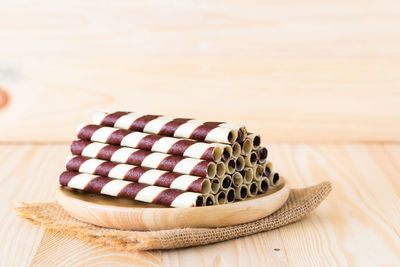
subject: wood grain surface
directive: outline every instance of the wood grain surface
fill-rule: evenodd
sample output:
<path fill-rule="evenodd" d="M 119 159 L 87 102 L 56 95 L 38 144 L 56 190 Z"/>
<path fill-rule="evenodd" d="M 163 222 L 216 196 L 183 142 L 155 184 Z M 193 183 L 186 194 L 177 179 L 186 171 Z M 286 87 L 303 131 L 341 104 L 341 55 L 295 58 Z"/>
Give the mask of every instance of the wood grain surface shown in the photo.
<path fill-rule="evenodd" d="M 0 8 L 0 100 L 0 140 L 4 142 L 69 142 L 77 124 L 86 121 L 94 110 L 119 109 L 245 123 L 251 131 L 260 133 L 266 141 L 400 141 L 400 2 L 396 0 L 373 1 L 272 1 L 175 1 L 168 3 L 161 1 L 84 1 L 76 0 L 57 2 L 45 0 L 39 2 L 4 0 Z"/>
<path fill-rule="evenodd" d="M 302 221 L 268 232 L 208 246 L 167 251 L 141 252 L 130 254 L 116 252 L 109 248 L 93 247 L 59 233 L 44 230 L 18 218 L 13 209 L 19 202 L 46 201 L 54 200 L 56 196 L 57 178 L 63 168 L 64 160 L 68 153 L 67 145 L 2 145 L 0 151 L 0 193 L 2 197 L 0 238 L 5 245 L 0 246 L 0 266 L 59 266 L 63 265 L 72 266 L 121 266 L 128 265 L 157 266 L 161 265 L 168 266 L 305 266 L 337 265 L 342 266 L 376 266 L 380 265 L 395 266 L 400 262 L 400 178 L 400 169 L 398 165 L 400 158 L 400 144 L 327 144 L 315 145 L 272 143 L 267 144 L 270 148 L 270 155 L 278 170 L 289 179 L 294 187 L 301 187 L 327 180 L 333 181 L 334 190 L 325 202 L 313 213 Z"/>

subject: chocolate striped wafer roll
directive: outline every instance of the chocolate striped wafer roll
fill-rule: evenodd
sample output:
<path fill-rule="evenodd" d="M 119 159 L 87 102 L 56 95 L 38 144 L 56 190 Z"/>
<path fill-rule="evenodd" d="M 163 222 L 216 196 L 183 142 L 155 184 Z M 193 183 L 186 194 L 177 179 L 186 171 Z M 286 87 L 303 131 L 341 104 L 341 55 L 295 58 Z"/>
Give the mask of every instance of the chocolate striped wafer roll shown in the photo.
<path fill-rule="evenodd" d="M 111 178 L 118 179 L 159 186 L 186 191 L 196 192 L 206 194 L 210 193 L 211 189 L 211 184 L 209 179 L 195 176 L 176 173 L 125 164 L 120 164 L 97 159 L 78 156 L 70 156 L 66 162 L 66 169 L 69 171 L 74 171 L 108 177 Z"/>
<path fill-rule="evenodd" d="M 86 192 L 94 193 L 135 200 L 150 203 L 159 204 L 172 207 L 188 207 L 203 206 L 203 198 L 202 194 L 191 192 L 187 192 L 180 190 L 143 184 L 127 181 L 109 178 L 107 177 L 75 172 L 73 171 L 66 171 L 61 174 L 59 180 L 61 185 L 76 189 L 82 190 Z"/>
<path fill-rule="evenodd" d="M 221 160 L 224 149 L 228 151 L 232 151 L 231 147 L 227 145 L 206 143 L 193 140 L 181 139 L 133 131 L 109 127 L 104 127 L 97 125 L 87 125 L 78 127 L 77 132 L 78 138 L 88 140 L 122 146 L 146 150 L 195 158 L 215 161 L 218 162 Z"/>
<path fill-rule="evenodd" d="M 246 128 L 242 125 L 219 122 L 208 122 L 184 118 L 172 118 L 159 115 L 149 115 L 133 112 L 126 112 L 121 111 L 112 113 L 102 112 L 98 112 L 93 115 L 92 120 L 97 125 L 113 127 L 162 135 L 181 138 L 187 138 L 202 141 L 224 143 L 230 144 L 237 140 L 243 140 L 247 134 Z"/>
<path fill-rule="evenodd" d="M 258 162 L 260 163 L 264 163 L 267 159 L 268 155 L 268 151 L 266 147 L 260 147 L 260 148 L 256 150 L 256 152 L 258 156 Z"/>
<path fill-rule="evenodd" d="M 247 138 L 248 139 L 250 140 L 252 144 L 252 148 L 254 149 L 258 149 L 260 147 L 261 141 L 260 135 L 253 133 L 248 133 Z"/>
<path fill-rule="evenodd" d="M 216 163 L 209 161 L 183 157 L 161 153 L 118 146 L 84 140 L 72 141 L 71 149 L 72 155 L 78 155 L 92 158 L 96 158 L 119 163 L 124 163 L 138 166 L 151 168 L 192 175 L 209 178 L 215 177 L 216 175 L 221 176 L 225 173 L 225 166 L 223 162 Z"/>

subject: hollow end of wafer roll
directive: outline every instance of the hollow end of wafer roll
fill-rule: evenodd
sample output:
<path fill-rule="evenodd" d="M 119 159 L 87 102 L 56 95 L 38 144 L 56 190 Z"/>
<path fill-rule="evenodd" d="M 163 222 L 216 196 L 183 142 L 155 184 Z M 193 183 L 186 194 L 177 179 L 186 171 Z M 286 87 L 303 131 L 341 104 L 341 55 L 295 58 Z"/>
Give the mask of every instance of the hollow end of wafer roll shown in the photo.
<path fill-rule="evenodd" d="M 231 174 L 235 171 L 236 167 L 236 163 L 234 159 L 232 158 L 231 158 L 226 161 L 225 162 L 226 173 Z"/>
<path fill-rule="evenodd" d="M 254 133 L 253 144 L 253 148 L 255 149 L 259 148 L 259 147 L 261 143 L 261 139 L 259 135 L 255 134 Z"/>
<path fill-rule="evenodd" d="M 229 188 L 232 184 L 232 178 L 228 175 L 227 175 L 219 181 L 221 182 L 220 184 L 222 189 L 225 190 Z"/>
<path fill-rule="evenodd" d="M 262 147 L 257 151 L 258 157 L 258 159 L 260 163 L 261 163 L 265 162 L 268 156 L 268 152 L 267 148 L 263 147 Z"/>
<path fill-rule="evenodd" d="M 235 189 L 233 188 L 228 189 L 225 193 L 226 193 L 226 202 L 230 203 L 234 201 L 235 199 Z"/>
<path fill-rule="evenodd" d="M 214 205 L 215 201 L 215 199 L 214 195 L 205 195 L 207 196 L 203 196 L 204 202 L 203 200 L 203 205 L 206 206 L 210 206 Z"/>
<path fill-rule="evenodd" d="M 214 178 L 216 175 L 218 171 L 218 164 L 213 163 L 215 162 L 210 162 L 207 167 L 207 177 L 210 178 Z"/>
<path fill-rule="evenodd" d="M 95 112 L 92 117 L 92 123 L 97 125 L 101 125 L 101 123 L 103 120 L 108 114 L 107 112 L 99 111 L 97 112 Z"/>
<path fill-rule="evenodd" d="M 250 184 L 253 179 L 254 173 L 252 168 L 245 168 L 241 173 L 243 177 L 243 182 L 246 184 Z"/>
<path fill-rule="evenodd" d="M 223 177 L 226 172 L 226 168 L 225 163 L 221 162 L 220 162 L 216 164 L 216 177 Z"/>
<path fill-rule="evenodd" d="M 235 199 L 239 200 L 243 200 L 247 198 L 248 193 L 247 186 L 243 184 L 235 188 Z"/>
<path fill-rule="evenodd" d="M 242 184 L 243 184 L 243 177 L 241 173 L 237 172 L 235 172 L 232 176 L 232 182 L 234 186 L 238 186 Z"/>
<path fill-rule="evenodd" d="M 276 186 L 278 185 L 280 181 L 280 177 L 278 173 L 272 173 L 269 179 L 272 186 Z"/>
<path fill-rule="evenodd" d="M 253 197 L 256 196 L 256 195 L 258 191 L 258 187 L 257 182 L 253 182 L 251 183 L 246 186 L 247 188 L 247 193 L 249 197 Z"/>
<path fill-rule="evenodd" d="M 223 155 L 223 151 L 224 151 L 222 147 L 220 146 L 216 146 L 215 148 L 214 146 L 213 155 L 213 159 L 217 162 L 221 161 Z"/>
<path fill-rule="evenodd" d="M 238 135 L 237 140 L 238 142 L 242 142 L 246 139 L 247 135 L 247 131 L 245 127 L 243 126 L 242 128 L 241 126 L 238 130 Z"/>
<path fill-rule="evenodd" d="M 236 160 L 236 171 L 240 171 L 239 172 L 243 170 L 245 167 L 245 160 L 243 156 L 239 156 Z"/>
<path fill-rule="evenodd" d="M 254 171 L 253 175 L 256 181 L 260 180 L 262 178 L 264 171 L 264 169 L 262 165 L 255 165 L 257 166 L 253 167 L 253 173 Z"/>
<path fill-rule="evenodd" d="M 262 178 L 262 179 L 257 182 L 258 188 L 258 192 L 260 193 L 264 193 L 268 191 L 269 186 L 268 179 L 265 177 Z"/>
<path fill-rule="evenodd" d="M 220 189 L 221 188 L 221 184 L 219 180 L 220 179 L 215 178 L 213 179 L 212 179 L 210 183 L 211 183 L 210 193 L 212 194 L 216 194 Z"/>
<path fill-rule="evenodd" d="M 233 143 L 237 140 L 238 136 L 238 131 L 233 129 L 229 131 L 227 139 L 228 139 L 228 142 L 232 144 Z"/>
<path fill-rule="evenodd" d="M 256 152 L 252 151 L 250 154 L 245 157 L 245 162 L 246 166 L 251 167 L 255 166 L 256 162 L 257 164 L 258 157 Z"/>
<path fill-rule="evenodd" d="M 264 175 L 268 177 L 270 177 L 272 170 L 273 166 L 271 162 L 266 162 L 264 165 Z"/>
<path fill-rule="evenodd" d="M 204 202 L 204 200 L 203 196 L 198 196 L 196 200 L 196 206 L 203 206 Z"/>
<path fill-rule="evenodd" d="M 242 145 L 242 154 L 246 156 L 250 154 L 253 148 L 252 141 L 250 139 L 246 139 L 246 141 L 245 139 Z"/>
<path fill-rule="evenodd" d="M 209 179 L 204 179 L 201 185 L 202 194 L 204 195 L 206 194 L 210 194 L 211 190 L 211 183 Z"/>
<path fill-rule="evenodd" d="M 234 142 L 232 145 L 232 156 L 235 158 L 239 157 L 241 153 L 241 146 L 238 142 Z"/>
<path fill-rule="evenodd" d="M 226 204 L 226 193 L 224 191 L 220 191 L 215 197 L 215 202 L 217 205 Z"/>
<path fill-rule="evenodd" d="M 232 147 L 230 146 L 224 146 L 223 149 L 222 155 L 222 159 L 225 160 L 229 159 L 232 155 Z"/>

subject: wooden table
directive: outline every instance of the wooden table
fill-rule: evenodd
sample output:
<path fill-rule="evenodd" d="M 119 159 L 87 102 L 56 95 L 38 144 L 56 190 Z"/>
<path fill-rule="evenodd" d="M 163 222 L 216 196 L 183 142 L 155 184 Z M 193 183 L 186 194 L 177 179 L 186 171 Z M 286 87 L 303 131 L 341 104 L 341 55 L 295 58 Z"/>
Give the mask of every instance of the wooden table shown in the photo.
<path fill-rule="evenodd" d="M 29 1 L 18 2 L 7 0 L 1 3 L 0 30 L 0 191 L 2 203 L 0 207 L 0 266 L 75 266 L 96 265 L 193 266 L 197 265 L 216 266 L 321 266 L 325 265 L 354 266 L 400 265 L 400 3 L 396 0 L 372 1 L 212 1 L 187 1 L 168 3 L 161 1 Z M 88 120 L 94 110 L 121 109 L 245 123 L 251 131 L 260 132 L 278 170 L 289 179 L 294 187 L 308 186 L 327 179 L 333 182 L 334 190 L 325 202 L 313 213 L 303 220 L 280 229 L 214 245 L 170 251 L 119 253 L 107 248 L 89 246 L 73 238 L 48 231 L 17 218 L 14 209 L 19 202 L 50 201 L 55 200 L 55 189 L 77 125 Z"/>

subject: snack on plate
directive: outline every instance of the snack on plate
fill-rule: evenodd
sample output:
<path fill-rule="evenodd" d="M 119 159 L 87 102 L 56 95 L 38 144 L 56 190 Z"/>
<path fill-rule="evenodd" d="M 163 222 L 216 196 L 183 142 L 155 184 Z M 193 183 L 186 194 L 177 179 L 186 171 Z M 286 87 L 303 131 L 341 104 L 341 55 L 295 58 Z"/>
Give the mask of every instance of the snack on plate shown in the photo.
<path fill-rule="evenodd" d="M 218 205 L 244 200 L 267 192 L 269 188 L 279 185 L 279 175 L 273 168 L 272 163 L 267 160 L 269 150 L 261 145 L 260 135 L 247 132 L 246 127 L 242 125 L 219 122 L 209 122 L 183 118 L 171 118 L 162 116 L 119 111 L 110 113 L 100 112 L 94 114 L 92 120 L 93 124 L 84 125 L 77 129 L 78 140 L 73 141 L 71 145 L 72 155 L 66 161 L 66 171 L 60 175 L 60 184 L 65 187 L 81 190 L 85 192 L 100 194 L 175 207 L 188 207 Z"/>

